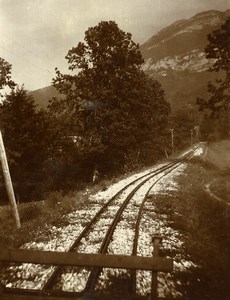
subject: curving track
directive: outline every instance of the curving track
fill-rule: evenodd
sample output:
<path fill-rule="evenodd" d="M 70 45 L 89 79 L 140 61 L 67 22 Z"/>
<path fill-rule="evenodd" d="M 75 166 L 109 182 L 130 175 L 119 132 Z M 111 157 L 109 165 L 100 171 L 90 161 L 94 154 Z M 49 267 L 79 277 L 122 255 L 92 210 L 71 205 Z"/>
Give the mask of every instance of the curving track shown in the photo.
<path fill-rule="evenodd" d="M 161 179 L 194 155 L 196 148 L 194 148 L 178 159 L 162 166 L 132 181 L 115 194 L 113 197 L 106 202 L 85 227 L 69 249 L 69 251 L 100 253 L 106 254 L 107 253 L 131 255 L 138 255 L 138 239 L 140 234 L 139 230 L 143 212 L 144 212 L 149 193 L 153 186 Z M 72 276 L 74 282 L 79 282 L 78 287 L 74 289 L 75 292 L 86 293 L 102 289 L 107 287 L 106 278 L 108 278 L 108 270 L 104 270 L 97 268 L 91 270 L 80 268 L 66 268 L 56 267 L 48 280 L 44 284 L 42 290 L 47 291 L 54 289 L 72 290 L 71 285 L 65 286 L 65 279 Z M 132 244 L 128 245 L 127 249 L 127 253 L 118 253 L 122 250 L 113 246 L 116 245 L 116 237 L 115 233 L 117 228 L 122 228 L 122 224 L 126 221 L 127 216 L 130 216 L 128 225 L 130 229 Z M 137 281 L 136 272 L 132 272 L 129 276 L 129 284 L 132 293 L 135 293 L 137 287 L 136 285 Z M 95 236 L 98 238 L 95 243 Z"/>
<path fill-rule="evenodd" d="M 69 251 L 73 251 L 84 252 L 84 247 L 82 247 L 82 240 L 86 240 L 88 245 L 96 244 L 90 237 L 97 235 L 97 229 L 102 227 L 100 225 L 100 220 L 107 219 L 109 214 L 110 225 L 103 228 L 104 234 L 103 232 L 104 237 L 99 245 L 94 247 L 95 252 L 106 254 L 111 243 L 115 229 L 119 226 L 119 223 L 126 208 L 129 206 L 128 210 L 132 211 L 134 215 L 132 227 L 134 228 L 133 239 L 132 253 L 127 253 L 127 255 L 137 255 L 137 250 L 139 231 L 139 227 L 144 206 L 148 198 L 149 192 L 156 183 L 162 178 L 171 172 L 186 160 L 190 158 L 197 149 L 193 149 L 181 158 L 167 164 L 134 180 L 122 189 L 107 202 L 99 211 L 84 229 L 70 249 Z M 98 278 L 103 270 L 96 268 L 91 271 L 83 269 L 72 270 L 80 278 L 85 277 L 85 285 L 80 283 L 78 292 L 93 292 L 97 287 Z M 63 271 L 60 267 L 56 269 L 50 278 L 43 287 L 43 290 L 51 290 L 56 284 Z M 135 196 L 141 188 L 146 186 L 148 187 L 143 197 L 142 201 L 135 202 Z M 136 289 L 136 277 L 134 272 L 131 277 L 132 292 L 134 293 Z M 112 212 L 118 208 L 113 217 Z M 107 285 L 105 284 L 101 284 L 102 287 Z M 66 272 L 70 273 L 72 271 L 68 270 Z M 106 276 L 101 275 L 106 279 Z"/>

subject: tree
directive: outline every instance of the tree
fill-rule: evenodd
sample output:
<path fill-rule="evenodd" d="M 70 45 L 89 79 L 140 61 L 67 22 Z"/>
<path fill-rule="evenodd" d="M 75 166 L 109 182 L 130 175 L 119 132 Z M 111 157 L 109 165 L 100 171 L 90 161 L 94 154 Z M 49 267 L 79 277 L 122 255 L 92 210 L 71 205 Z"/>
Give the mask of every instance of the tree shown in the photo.
<path fill-rule="evenodd" d="M 13 181 L 16 185 L 15 187 L 16 193 L 24 197 L 29 196 L 25 194 L 30 190 L 34 190 L 39 187 L 38 186 L 43 179 L 43 166 L 44 162 L 47 158 L 47 146 L 46 129 L 47 127 L 45 113 L 37 110 L 33 99 L 23 87 L 18 87 L 14 90 L 11 90 L 11 92 L 0 105 L 0 126 L 2 129 L 4 136 L 4 140 Z"/>
<path fill-rule="evenodd" d="M 6 87 L 9 87 L 11 89 L 15 87 L 15 84 L 11 78 L 11 68 L 12 66 L 2 58 L 0 56 L 0 90 L 1 90 Z M 0 96 L 2 97 L 3 96 L 0 92 Z"/>
<path fill-rule="evenodd" d="M 230 62 L 230 18 L 228 18 L 225 23 L 221 27 L 220 29 L 214 31 L 210 34 L 208 36 L 209 43 L 205 49 L 206 58 L 214 60 L 213 65 L 210 70 L 212 72 L 217 72 L 222 75 L 222 79 L 216 79 L 215 85 L 209 81 L 208 86 L 208 91 L 211 95 L 209 99 L 204 99 L 198 98 L 197 103 L 199 106 L 200 111 L 207 111 L 206 119 L 211 118 L 214 120 L 215 124 L 214 128 L 216 132 L 220 137 L 224 137 L 229 135 L 230 125 Z"/>
<path fill-rule="evenodd" d="M 60 100 L 53 99 L 50 104 L 50 111 L 64 120 L 64 127 L 69 129 L 66 135 L 77 137 L 77 151 L 83 163 L 92 171 L 98 165 L 103 173 L 110 170 L 122 168 L 134 160 L 138 159 L 145 160 L 143 153 L 147 142 L 152 143 L 152 148 L 157 148 L 157 138 L 160 130 L 166 126 L 169 106 L 164 97 L 164 92 L 159 83 L 147 77 L 141 69 L 143 59 L 139 50 L 139 45 L 132 41 L 130 33 L 126 33 L 119 29 L 115 22 L 101 22 L 96 26 L 88 29 L 85 33 L 85 43 L 81 42 L 70 50 L 66 56 L 71 74 L 63 74 L 57 69 L 53 84 L 61 94 L 66 96 Z"/>

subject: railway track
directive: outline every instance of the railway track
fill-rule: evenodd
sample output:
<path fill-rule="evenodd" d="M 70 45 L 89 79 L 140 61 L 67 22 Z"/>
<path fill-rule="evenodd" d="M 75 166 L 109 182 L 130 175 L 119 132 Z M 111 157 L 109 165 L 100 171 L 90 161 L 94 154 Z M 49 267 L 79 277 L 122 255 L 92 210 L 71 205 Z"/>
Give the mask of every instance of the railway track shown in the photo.
<path fill-rule="evenodd" d="M 183 156 L 173 161 L 145 174 L 134 180 L 120 190 L 102 206 L 92 219 L 85 227 L 69 249 L 69 252 L 86 252 L 87 245 L 93 244 L 95 242 L 92 238 L 98 232 L 97 230 L 100 226 L 101 220 L 109 220 L 108 224 L 99 231 L 104 233 L 101 235 L 104 236 L 95 247 L 94 252 L 104 254 L 108 253 L 108 249 L 111 248 L 112 240 L 114 232 L 121 222 L 122 216 L 126 210 L 132 211 L 132 221 L 129 227 L 133 229 L 133 245 L 129 245 L 130 253 L 126 254 L 136 256 L 137 254 L 139 231 L 140 224 L 145 205 L 148 200 L 149 193 L 155 184 L 165 176 L 194 155 L 196 148 L 194 148 Z M 56 267 L 48 280 L 43 285 L 42 291 L 49 291 L 53 289 L 62 288 L 60 283 L 64 273 L 77 274 L 78 277 L 85 277 L 85 284 L 79 284 L 80 288 L 77 292 L 83 293 L 93 293 L 98 287 L 98 281 L 103 272 L 102 268 L 94 268 L 90 270 L 82 268 L 67 269 L 60 267 Z M 136 272 L 131 272 L 129 277 L 130 291 L 134 294 L 136 290 Z M 139 200 L 135 200 L 135 195 Z"/>

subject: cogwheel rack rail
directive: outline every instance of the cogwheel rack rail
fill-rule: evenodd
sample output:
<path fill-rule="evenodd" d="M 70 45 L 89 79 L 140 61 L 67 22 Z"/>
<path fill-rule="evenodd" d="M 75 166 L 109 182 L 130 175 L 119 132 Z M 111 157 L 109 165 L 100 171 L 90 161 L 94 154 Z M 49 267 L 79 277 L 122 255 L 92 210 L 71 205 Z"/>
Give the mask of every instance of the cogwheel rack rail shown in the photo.
<path fill-rule="evenodd" d="M 154 251 L 152 257 L 129 256 L 119 255 L 91 254 L 67 252 L 56 252 L 32 250 L 16 249 L 0 249 L 0 261 L 7 263 L 11 262 L 20 263 L 27 263 L 42 264 L 62 266 L 98 267 L 117 268 L 133 270 L 147 270 L 152 271 L 152 287 L 151 294 L 145 296 L 147 297 L 130 296 L 130 300 L 146 299 L 157 300 L 157 272 L 170 272 L 173 268 L 173 260 L 169 258 L 164 258 L 159 256 L 159 249 L 158 249 L 161 238 L 157 236 L 153 238 Z M 72 292 L 54 291 L 30 290 L 14 288 L 8 288 L 2 285 L 0 286 L 0 299 L 11 300 L 65 300 L 70 299 L 83 300 L 99 299 L 91 293 L 80 293 Z"/>

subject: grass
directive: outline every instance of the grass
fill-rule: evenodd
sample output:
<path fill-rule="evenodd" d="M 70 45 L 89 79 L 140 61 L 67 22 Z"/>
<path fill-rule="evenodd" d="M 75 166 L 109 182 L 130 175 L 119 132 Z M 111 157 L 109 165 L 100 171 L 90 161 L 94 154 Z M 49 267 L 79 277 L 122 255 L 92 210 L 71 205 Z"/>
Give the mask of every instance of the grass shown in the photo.
<path fill-rule="evenodd" d="M 65 216 L 72 211 L 83 208 L 89 204 L 89 196 L 100 191 L 106 190 L 110 183 L 114 183 L 121 178 L 115 178 L 110 181 L 106 180 L 103 180 L 97 184 L 89 186 L 89 187 L 79 191 L 73 191 L 65 194 L 61 191 L 50 192 L 45 198 L 45 200 L 39 201 L 34 201 L 18 204 L 18 208 L 21 224 L 21 228 L 17 229 L 10 205 L 0 206 L 0 224 L 1 228 L 0 235 L 0 247 L 17 248 L 26 243 L 32 240 L 45 240 L 47 235 L 46 230 L 48 226 L 52 226 L 54 225 L 58 227 L 63 226 L 66 224 Z M 122 176 L 123 179 L 126 176 Z"/>
<path fill-rule="evenodd" d="M 212 192 L 219 198 L 223 201 L 227 203 L 230 203 L 230 174 L 227 176 L 225 176 L 225 180 L 223 182 L 223 180 L 219 178 L 214 180 L 210 185 L 210 191 Z"/>
<path fill-rule="evenodd" d="M 183 294 L 185 299 L 194 300 L 200 299 L 204 300 L 206 299 L 225 300 L 229 299 L 230 291 L 230 207 L 223 202 L 217 201 L 208 194 L 205 190 L 205 185 L 211 182 L 215 179 L 227 183 L 229 178 L 223 170 L 223 164 L 218 162 L 216 156 L 214 163 L 207 158 L 205 162 L 197 158 L 193 159 L 188 167 L 186 173 L 178 179 L 180 187 L 179 191 L 169 196 L 160 196 L 155 199 L 156 206 L 159 213 L 167 213 L 171 226 L 176 229 L 184 233 L 185 238 L 184 243 L 186 252 L 194 263 L 198 264 L 200 268 L 195 268 L 191 271 L 176 274 L 177 279 L 183 284 L 177 287 Z M 224 167 L 226 171 L 226 163 Z M 225 189 L 222 189 L 223 194 Z"/>
<path fill-rule="evenodd" d="M 71 193 L 67 195 L 64 195 L 60 192 L 51 192 L 47 197 L 45 201 L 22 203 L 18 205 L 18 209 L 21 223 L 21 228 L 17 230 L 10 206 L 5 206 L 0 208 L 0 224 L 1 228 L 0 237 L 0 246 L 9 247 L 18 247 L 25 243 L 38 238 L 42 240 L 46 235 L 46 230 L 47 226 L 52 225 L 59 226 L 64 225 L 65 221 L 64 216 L 68 213 L 84 206 L 88 197 L 83 192 L 75 193 Z"/>

